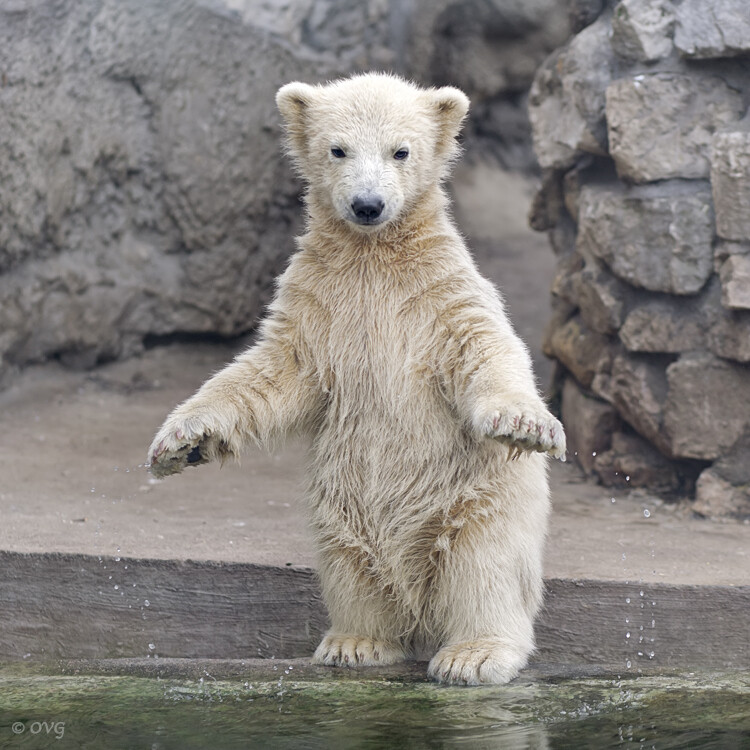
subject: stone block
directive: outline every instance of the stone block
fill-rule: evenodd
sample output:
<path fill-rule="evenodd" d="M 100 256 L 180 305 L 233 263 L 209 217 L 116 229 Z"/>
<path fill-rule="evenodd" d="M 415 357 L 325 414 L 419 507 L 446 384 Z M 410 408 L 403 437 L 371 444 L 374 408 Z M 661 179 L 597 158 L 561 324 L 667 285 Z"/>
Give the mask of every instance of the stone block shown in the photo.
<path fill-rule="evenodd" d="M 683 0 L 675 5 L 676 20 L 674 36 L 674 43 L 681 55 L 691 58 L 715 58 L 745 55 L 750 51 L 750 16 L 746 0 Z"/>
<path fill-rule="evenodd" d="M 664 453 L 669 453 L 669 445 L 662 431 L 663 407 L 668 391 L 665 363 L 662 358 L 630 355 L 619 355 L 613 360 L 611 372 L 611 386 L 612 402 L 621 417 L 631 425 L 638 433 L 658 447 Z"/>
<path fill-rule="evenodd" d="M 726 308 L 745 310 L 750 309 L 750 255 L 730 255 L 722 264 L 719 272 L 722 288 L 722 303 Z"/>
<path fill-rule="evenodd" d="M 579 316 L 575 316 L 553 331 L 549 338 L 549 351 L 557 359 L 571 372 L 579 383 L 585 387 L 589 386 L 598 370 L 603 367 L 605 362 L 609 355 L 610 343 L 608 338 L 587 328 Z"/>
<path fill-rule="evenodd" d="M 717 278 L 712 278 L 698 295 L 689 297 L 662 297 L 643 300 L 629 312 L 619 332 L 620 338 L 628 350 L 634 352 L 677 353 L 705 348 L 707 335 L 718 315 L 720 288 Z"/>
<path fill-rule="evenodd" d="M 652 62 L 669 56 L 673 48 L 672 36 L 675 22 L 674 6 L 667 0 L 622 0 L 615 7 L 612 22 L 612 47 L 617 54 L 625 59 L 646 62 Z"/>
<path fill-rule="evenodd" d="M 616 276 L 632 285 L 649 290 L 683 295 L 696 293 L 703 287 L 713 270 L 713 215 L 711 195 L 705 183 L 670 183 L 632 187 L 588 185 L 581 191 L 577 245 L 580 254 L 596 256 L 606 263 Z"/>
<path fill-rule="evenodd" d="M 701 474 L 696 485 L 696 500 L 693 506 L 695 511 L 708 517 L 721 518 L 750 519 L 750 430 L 747 430 L 738 440 L 729 451 Z"/>
<path fill-rule="evenodd" d="M 640 306 L 629 313 L 619 333 L 620 338 L 630 352 L 677 353 L 701 348 L 705 340 L 705 328 L 701 316 L 686 316 L 682 314 L 679 307 L 671 301 L 665 300 Z"/>
<path fill-rule="evenodd" d="M 596 457 L 610 448 L 612 436 L 620 421 L 616 411 L 610 404 L 585 394 L 570 376 L 565 382 L 562 392 L 561 414 L 567 437 L 568 454 L 573 456 L 586 473 L 592 474 Z"/>
<path fill-rule="evenodd" d="M 707 353 L 688 353 L 667 368 L 668 394 L 664 402 L 663 425 L 671 456 L 707 460 L 714 460 L 718 458 L 736 443 L 750 423 L 750 369 L 715 357 Z"/>
<path fill-rule="evenodd" d="M 723 238 L 731 240 L 750 240 L 750 153 L 750 131 L 719 132 L 713 137 L 711 153 L 711 182 L 716 213 L 717 232 Z"/>
<path fill-rule="evenodd" d="M 741 119 L 745 108 L 742 93 L 728 86 L 721 78 L 697 73 L 660 73 L 638 74 L 616 80 L 606 90 L 606 113 L 610 152 L 615 161 L 620 176 L 634 182 L 647 182 L 676 178 L 708 178 L 710 171 L 710 151 L 713 134 L 718 130 Z"/>
<path fill-rule="evenodd" d="M 724 479 L 715 472 L 712 466 L 702 472 L 696 483 L 696 496 L 692 508 L 696 513 L 708 518 L 728 518 L 740 520 L 750 519 L 750 485 L 736 486 Z"/>
<path fill-rule="evenodd" d="M 708 348 L 715 354 L 720 357 L 744 363 L 750 362 L 750 311 L 719 310 L 719 309 L 708 333 Z"/>
<path fill-rule="evenodd" d="M 609 14 L 604 14 L 597 21 L 585 28 L 566 45 L 547 59 L 537 72 L 530 90 L 528 107 L 535 152 L 540 165 L 544 168 L 569 168 L 582 153 L 607 154 L 607 139 L 605 117 L 605 91 L 612 79 L 614 63 L 609 38 Z"/>
<path fill-rule="evenodd" d="M 647 487 L 655 491 L 674 491 L 680 487 L 681 481 L 678 470 L 674 463 L 657 451 L 649 442 L 638 436 L 630 433 L 617 432 L 612 435 L 611 449 L 595 456 L 593 469 L 604 486 L 637 488 Z"/>
<path fill-rule="evenodd" d="M 578 253 L 572 252 L 570 255 L 564 256 L 558 261 L 555 274 L 551 288 L 552 294 L 577 307 L 578 303 L 579 280 L 584 264 L 583 260 Z"/>
<path fill-rule="evenodd" d="M 590 328 L 599 333 L 606 334 L 615 334 L 623 322 L 628 295 L 628 287 L 592 261 L 587 263 L 575 280 L 577 288 L 576 296 L 583 320 Z"/>

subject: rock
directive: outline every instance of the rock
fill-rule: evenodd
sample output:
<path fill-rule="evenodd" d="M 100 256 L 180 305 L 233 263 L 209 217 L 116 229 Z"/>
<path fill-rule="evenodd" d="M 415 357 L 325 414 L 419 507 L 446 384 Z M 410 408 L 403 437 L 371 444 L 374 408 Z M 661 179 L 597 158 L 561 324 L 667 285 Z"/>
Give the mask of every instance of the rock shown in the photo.
<path fill-rule="evenodd" d="M 721 78 L 693 73 L 648 73 L 617 79 L 606 90 L 606 113 L 610 151 L 620 176 L 635 183 L 676 178 L 708 178 L 710 171 L 709 159 L 712 136 L 717 130 L 741 118 L 745 108 L 741 92 L 730 88 Z"/>
<path fill-rule="evenodd" d="M 547 59 L 537 72 L 530 90 L 528 106 L 535 152 L 540 165 L 544 168 L 564 169 L 573 165 L 581 153 L 607 154 L 607 139 L 605 117 L 605 92 L 613 76 L 613 62 L 609 40 L 609 15 L 605 14 L 578 34 L 565 46 Z"/>
<path fill-rule="evenodd" d="M 702 472 L 696 485 L 696 500 L 692 508 L 697 512 L 707 517 L 725 517 L 741 519 L 750 519 L 750 460 L 750 430 L 747 430 L 723 457 L 719 459 L 710 467 Z"/>
<path fill-rule="evenodd" d="M 604 366 L 610 354 L 608 338 L 589 329 L 583 323 L 579 316 L 575 316 L 551 333 L 548 343 L 548 352 L 568 368 L 579 383 L 585 387 L 589 386 L 598 370 Z"/>
<path fill-rule="evenodd" d="M 734 242 L 722 240 L 716 240 L 714 248 L 714 271 L 720 275 L 722 265 L 727 259 L 733 256 L 741 256 L 750 254 L 750 242 Z"/>
<path fill-rule="evenodd" d="M 722 287 L 722 304 L 726 307 L 732 309 L 750 309 L 750 255 L 730 255 L 722 264 L 720 270 L 720 276 Z"/>
<path fill-rule="evenodd" d="M 713 461 L 718 458 L 736 443 L 750 423 L 750 372 L 748 368 L 716 358 L 706 353 L 688 353 L 667 368 L 668 394 L 664 402 L 664 431 L 672 456 Z"/>
<path fill-rule="evenodd" d="M 715 354 L 720 357 L 746 363 L 750 362 L 750 311 L 733 311 L 725 310 L 719 311 L 716 319 L 710 329 L 708 335 L 708 348 Z"/>
<path fill-rule="evenodd" d="M 611 449 L 597 455 L 594 460 L 593 469 L 604 486 L 634 488 L 647 487 L 658 492 L 676 491 L 681 485 L 681 478 L 675 463 L 664 457 L 648 442 L 637 435 L 616 431 L 611 437 Z"/>
<path fill-rule="evenodd" d="M 620 355 L 613 360 L 611 371 L 611 398 L 621 417 L 631 425 L 638 433 L 658 447 L 664 453 L 669 453 L 669 444 L 662 431 L 663 405 L 667 396 L 668 389 L 664 360 L 659 357 Z"/>
<path fill-rule="evenodd" d="M 569 38 L 570 28 L 565 5 L 554 0 L 532 0 L 522 3 L 503 0 L 416 0 L 411 3 L 391 2 L 390 13 L 396 17 L 392 29 L 403 38 L 397 45 L 405 66 L 417 79 L 442 85 L 449 84 L 462 88 L 478 102 L 509 92 L 521 92 L 527 90 L 538 67 L 551 52 Z M 351 2 L 352 9 L 389 4 Z M 346 39 L 352 32 L 342 31 L 340 39 Z"/>
<path fill-rule="evenodd" d="M 746 0 L 713 0 L 709 4 L 703 0 L 683 0 L 675 4 L 676 22 L 674 42 L 681 55 L 692 58 L 713 58 L 747 54 L 750 50 L 750 18 Z"/>
<path fill-rule="evenodd" d="M 750 240 L 750 166 L 750 131 L 719 132 L 713 137 L 711 153 L 711 183 L 716 213 L 717 232 L 721 237 L 731 240 Z"/>
<path fill-rule="evenodd" d="M 712 272 L 713 260 L 712 242 L 713 232 L 713 214 L 710 193 L 704 183 L 685 183 L 676 182 L 650 186 L 640 186 L 628 189 L 618 186 L 587 186 L 581 191 L 577 248 L 584 255 L 592 255 L 603 260 L 619 278 L 635 286 L 649 290 L 683 294 L 694 294 L 702 288 Z"/>
<path fill-rule="evenodd" d="M 577 228 L 575 223 L 567 212 L 568 211 L 562 211 L 555 225 L 548 233 L 548 238 L 553 251 L 558 257 L 562 257 L 575 251 L 576 244 Z"/>
<path fill-rule="evenodd" d="M 583 260 L 578 253 L 574 252 L 566 256 L 562 256 L 558 262 L 551 290 L 553 295 L 564 300 L 573 306 L 578 307 L 579 280 L 583 267 Z"/>
<path fill-rule="evenodd" d="M 566 433 L 568 454 L 573 456 L 586 473 L 591 475 L 597 455 L 609 449 L 612 435 L 619 423 L 619 417 L 613 407 L 605 402 L 585 394 L 572 378 L 567 378 L 563 387 L 562 396 L 561 414 Z"/>
<path fill-rule="evenodd" d="M 562 176 L 559 170 L 548 169 L 543 171 L 541 183 L 532 200 L 528 217 L 528 225 L 537 232 L 546 231 L 555 227 L 558 223 L 563 209 Z"/>
<path fill-rule="evenodd" d="M 736 486 L 719 475 L 711 466 L 702 472 L 696 483 L 696 497 L 692 507 L 693 511 L 708 518 L 728 518 L 743 520 L 750 518 L 750 484 Z"/>
<path fill-rule="evenodd" d="M 614 9 L 612 24 L 612 48 L 620 56 L 626 59 L 645 62 L 652 62 L 669 56 L 673 48 L 672 37 L 675 21 L 674 6 L 667 0 L 621 0 Z"/>
<path fill-rule="evenodd" d="M 716 309 L 719 303 L 720 289 L 717 281 L 714 277 L 697 297 L 664 297 L 643 300 L 630 311 L 619 332 L 620 338 L 628 350 L 633 352 L 676 353 L 700 349 L 706 346 L 707 335 L 717 316 Z"/>
<path fill-rule="evenodd" d="M 273 292 L 273 278 L 283 267 L 302 222 L 299 187 L 282 155 L 281 134 L 274 98 L 277 87 L 291 79 L 324 80 L 377 64 L 391 64 L 388 4 L 372 3 L 365 10 L 352 0 L 286 3 L 284 13 L 260 0 L 210 0 L 65 2 L 37 0 L 0 8 L 0 122 L 4 166 L 0 189 L 0 373 L 54 356 L 73 365 L 86 366 L 139 351 L 145 341 L 180 333 L 232 336 L 251 329 Z"/>
<path fill-rule="evenodd" d="M 606 334 L 614 334 L 622 326 L 628 294 L 627 286 L 601 268 L 596 262 L 591 261 L 586 263 L 585 267 L 577 277 L 576 282 L 577 291 L 576 296 L 583 320 L 590 328 L 599 333 Z"/>

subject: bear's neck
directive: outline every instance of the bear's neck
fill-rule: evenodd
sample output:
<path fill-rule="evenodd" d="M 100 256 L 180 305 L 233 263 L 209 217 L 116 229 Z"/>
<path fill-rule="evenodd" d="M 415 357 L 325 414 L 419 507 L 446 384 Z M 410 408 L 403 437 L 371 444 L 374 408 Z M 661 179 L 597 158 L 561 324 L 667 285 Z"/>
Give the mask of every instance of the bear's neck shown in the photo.
<path fill-rule="evenodd" d="M 435 186 L 420 197 L 415 204 L 404 211 L 403 216 L 381 228 L 376 228 L 372 231 L 364 231 L 337 216 L 310 192 L 305 197 L 308 215 L 306 235 L 302 239 L 301 245 L 311 245 L 317 248 L 317 253 L 328 253 L 342 261 L 346 255 L 355 254 L 361 259 L 369 258 L 401 263 L 420 261 L 428 247 L 433 247 L 435 238 L 448 235 L 455 241 L 459 236 L 450 217 L 448 199 L 441 186 Z"/>

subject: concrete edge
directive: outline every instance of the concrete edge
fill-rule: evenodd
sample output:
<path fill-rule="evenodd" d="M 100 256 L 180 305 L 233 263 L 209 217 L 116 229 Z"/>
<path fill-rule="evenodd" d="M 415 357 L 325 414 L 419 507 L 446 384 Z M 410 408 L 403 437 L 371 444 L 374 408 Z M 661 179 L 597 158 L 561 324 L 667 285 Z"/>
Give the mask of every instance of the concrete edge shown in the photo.
<path fill-rule="evenodd" d="M 203 659 L 309 658 L 328 622 L 314 569 L 205 561 L 116 558 L 62 553 L 21 553 L 0 551 L 0 602 L 0 659 L 43 661 L 66 659 L 178 658 Z M 533 661 L 548 664 L 616 666 L 626 669 L 741 669 L 750 667 L 750 586 L 702 586 L 548 578 L 545 605 L 536 625 L 537 651 Z"/>

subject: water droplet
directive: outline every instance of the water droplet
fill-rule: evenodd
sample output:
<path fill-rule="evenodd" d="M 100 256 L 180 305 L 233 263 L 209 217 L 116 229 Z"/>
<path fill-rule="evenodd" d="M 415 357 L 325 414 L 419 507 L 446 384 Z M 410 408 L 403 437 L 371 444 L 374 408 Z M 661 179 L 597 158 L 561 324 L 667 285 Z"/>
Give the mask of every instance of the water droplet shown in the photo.
<path fill-rule="evenodd" d="M 119 589 L 119 585 L 115 584 L 114 587 L 115 590 L 118 590 Z"/>
<path fill-rule="evenodd" d="M 149 650 L 154 650 L 155 648 L 155 644 L 153 643 L 149 643 L 148 646 Z"/>
<path fill-rule="evenodd" d="M 627 632 L 625 637 L 627 638 L 625 639 L 629 639 L 631 636 L 630 632 Z"/>
<path fill-rule="evenodd" d="M 627 597 L 625 600 L 627 604 L 628 602 L 628 605 L 631 601 L 630 597 Z"/>
<path fill-rule="evenodd" d="M 614 503 L 616 502 L 616 498 L 615 497 L 611 497 L 611 503 L 615 504 Z"/>
<path fill-rule="evenodd" d="M 632 661 L 628 660 L 626 662 L 626 667 L 629 669 L 631 666 L 631 662 Z"/>
<path fill-rule="evenodd" d="M 651 514 L 649 510 L 648 509 L 644 509 L 643 514 L 645 518 L 649 518 Z"/>
<path fill-rule="evenodd" d="M 597 453 L 595 450 L 593 453 L 592 451 L 592 457 L 596 457 Z"/>
<path fill-rule="evenodd" d="M 144 606 L 149 607 L 150 605 L 150 603 L 148 599 L 147 599 L 145 600 L 144 601 Z"/>
<path fill-rule="evenodd" d="M 639 593 L 639 596 L 642 597 L 644 596 L 644 591 L 641 590 Z"/>
<path fill-rule="evenodd" d="M 625 478 L 626 482 L 629 482 L 630 480 L 630 476 L 628 475 L 627 474 Z"/>

